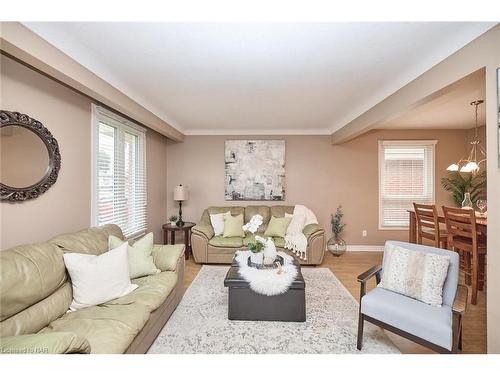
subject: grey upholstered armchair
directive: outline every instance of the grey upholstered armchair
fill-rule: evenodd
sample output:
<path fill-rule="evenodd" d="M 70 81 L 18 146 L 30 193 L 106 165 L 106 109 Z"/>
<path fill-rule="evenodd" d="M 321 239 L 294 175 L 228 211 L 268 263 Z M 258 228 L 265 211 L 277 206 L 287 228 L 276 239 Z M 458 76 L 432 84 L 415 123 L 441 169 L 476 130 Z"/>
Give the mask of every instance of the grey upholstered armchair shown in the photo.
<path fill-rule="evenodd" d="M 462 321 L 467 301 L 467 287 L 458 284 L 459 266 L 459 255 L 454 252 L 427 246 L 394 241 L 388 241 L 385 246 L 389 243 L 411 250 L 451 256 L 447 275 L 443 289 L 443 303 L 441 307 L 432 306 L 418 300 L 378 287 L 366 293 L 366 285 L 368 280 L 375 276 L 377 284 L 381 281 L 383 266 L 375 266 L 357 277 L 361 285 L 357 348 L 361 350 L 362 344 L 364 320 L 372 323 L 440 353 L 455 353 L 462 348 Z"/>

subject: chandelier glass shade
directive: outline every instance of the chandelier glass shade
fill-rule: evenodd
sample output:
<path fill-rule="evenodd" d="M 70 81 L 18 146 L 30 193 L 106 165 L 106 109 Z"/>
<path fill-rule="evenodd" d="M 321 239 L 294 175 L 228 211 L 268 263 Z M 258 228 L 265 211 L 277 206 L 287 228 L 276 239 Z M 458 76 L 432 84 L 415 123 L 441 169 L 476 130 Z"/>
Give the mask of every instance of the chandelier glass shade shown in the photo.
<path fill-rule="evenodd" d="M 484 149 L 480 144 L 477 133 L 478 121 L 478 106 L 484 102 L 484 100 L 475 100 L 469 104 L 475 106 L 475 127 L 474 140 L 470 142 L 471 148 L 467 158 L 461 160 L 448 166 L 446 170 L 451 172 L 474 173 L 479 172 L 481 164 L 485 162 L 486 158 L 486 153 Z"/>

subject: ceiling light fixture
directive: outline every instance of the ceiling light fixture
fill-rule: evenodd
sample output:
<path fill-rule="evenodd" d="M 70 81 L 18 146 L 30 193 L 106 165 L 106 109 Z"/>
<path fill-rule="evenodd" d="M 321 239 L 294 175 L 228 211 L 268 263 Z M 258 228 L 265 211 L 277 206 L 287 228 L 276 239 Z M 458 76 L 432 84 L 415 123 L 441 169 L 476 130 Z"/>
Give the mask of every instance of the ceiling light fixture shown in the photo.
<path fill-rule="evenodd" d="M 471 147 L 471 151 L 466 159 L 462 159 L 456 163 L 449 165 L 446 170 L 452 172 L 475 173 L 479 171 L 481 163 L 485 162 L 486 158 L 486 153 L 484 149 L 480 144 L 478 137 L 477 131 L 478 125 L 478 106 L 485 102 L 483 100 L 475 100 L 469 104 L 475 106 L 475 116 L 474 139 L 470 143 Z M 477 157 L 477 155 L 479 150 L 479 157 L 483 157 L 480 161 Z"/>

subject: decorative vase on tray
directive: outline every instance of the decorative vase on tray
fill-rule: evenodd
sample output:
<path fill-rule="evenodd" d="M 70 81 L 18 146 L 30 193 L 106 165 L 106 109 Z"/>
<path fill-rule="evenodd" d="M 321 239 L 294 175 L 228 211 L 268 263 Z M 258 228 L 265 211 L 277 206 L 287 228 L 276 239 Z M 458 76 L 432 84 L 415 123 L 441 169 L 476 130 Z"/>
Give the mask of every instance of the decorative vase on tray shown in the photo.
<path fill-rule="evenodd" d="M 249 243 L 248 247 L 251 252 L 250 261 L 255 264 L 268 265 L 273 265 L 277 258 L 277 252 L 275 244 L 271 238 L 264 238 L 259 236 L 255 236 L 256 243 Z"/>

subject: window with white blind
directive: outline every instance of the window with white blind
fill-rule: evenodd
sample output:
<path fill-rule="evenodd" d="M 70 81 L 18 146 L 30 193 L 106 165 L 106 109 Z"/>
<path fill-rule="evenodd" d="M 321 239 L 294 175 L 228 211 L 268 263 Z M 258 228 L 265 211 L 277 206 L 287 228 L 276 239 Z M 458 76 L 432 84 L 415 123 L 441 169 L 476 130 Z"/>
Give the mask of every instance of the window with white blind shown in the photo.
<path fill-rule="evenodd" d="M 93 105 L 93 174 L 92 219 L 93 225 L 118 224 L 127 238 L 133 238 L 144 234 L 146 230 L 146 202 L 145 129 L 103 108 Z"/>
<path fill-rule="evenodd" d="M 409 225 L 408 211 L 411 207 L 413 202 L 430 204 L 434 202 L 434 157 L 436 141 L 379 141 L 379 229 L 407 229 Z"/>

